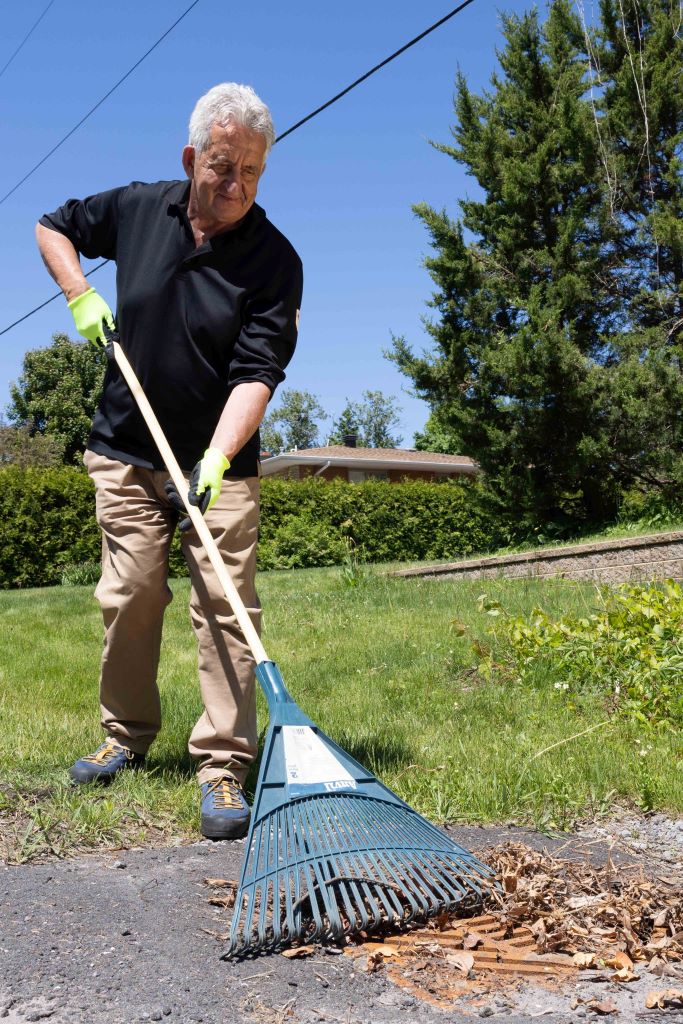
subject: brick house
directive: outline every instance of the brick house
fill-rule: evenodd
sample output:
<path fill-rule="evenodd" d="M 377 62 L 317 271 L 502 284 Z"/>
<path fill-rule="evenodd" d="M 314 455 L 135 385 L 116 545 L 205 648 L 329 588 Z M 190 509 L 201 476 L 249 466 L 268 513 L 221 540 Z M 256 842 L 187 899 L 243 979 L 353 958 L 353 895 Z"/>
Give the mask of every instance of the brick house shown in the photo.
<path fill-rule="evenodd" d="M 303 479 L 310 477 L 321 477 L 327 480 L 339 479 L 356 483 L 371 479 L 398 482 L 408 479 L 415 479 L 436 482 L 465 475 L 472 476 L 478 472 L 478 465 L 467 457 L 402 449 L 361 448 L 348 444 L 288 451 L 277 455 L 262 455 L 261 470 L 264 477 Z"/>

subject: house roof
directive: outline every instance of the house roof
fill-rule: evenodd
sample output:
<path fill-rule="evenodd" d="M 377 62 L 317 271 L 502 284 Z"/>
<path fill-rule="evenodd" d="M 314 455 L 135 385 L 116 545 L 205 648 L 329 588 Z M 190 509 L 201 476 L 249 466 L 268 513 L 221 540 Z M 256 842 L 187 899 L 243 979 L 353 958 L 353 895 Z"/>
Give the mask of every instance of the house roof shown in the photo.
<path fill-rule="evenodd" d="M 446 473 L 456 472 L 473 474 L 477 472 L 479 466 L 468 457 L 406 449 L 368 448 L 334 445 L 322 447 L 288 451 L 262 459 L 262 473 L 267 476 L 293 466 L 316 466 L 320 468 L 335 467 L 355 469 L 399 470 L 408 469 Z"/>

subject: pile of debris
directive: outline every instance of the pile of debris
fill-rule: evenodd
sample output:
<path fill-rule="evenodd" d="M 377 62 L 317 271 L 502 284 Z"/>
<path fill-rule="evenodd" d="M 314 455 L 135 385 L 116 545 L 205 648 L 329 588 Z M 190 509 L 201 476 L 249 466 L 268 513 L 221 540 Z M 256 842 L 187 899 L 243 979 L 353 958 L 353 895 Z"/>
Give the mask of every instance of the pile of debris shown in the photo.
<path fill-rule="evenodd" d="M 574 990 L 579 979 L 628 986 L 647 973 L 648 991 L 641 995 L 646 1007 L 683 1009 L 683 878 L 646 875 L 641 865 L 615 866 L 609 854 L 605 865 L 597 867 L 573 847 L 568 859 L 510 841 L 477 853 L 496 872 L 502 891 L 491 895 L 476 916 L 442 914 L 425 925 L 387 932 L 371 941 L 364 935 L 349 938 L 343 952 L 359 961 L 359 968 L 370 973 L 384 970 L 391 981 L 413 995 L 445 1010 L 455 1005 L 476 1010 L 494 996 L 510 996 L 515 990 L 530 984 L 557 991 Z M 604 1016 L 618 1011 L 610 998 L 574 996 L 573 1005 Z M 234 883 L 206 880 L 215 890 L 210 902 L 229 909 L 234 901 Z M 317 952 L 316 946 L 301 946 L 283 952 L 286 957 L 304 957 Z"/>
<path fill-rule="evenodd" d="M 560 952 L 574 956 L 578 966 L 587 967 L 621 953 L 634 962 L 646 962 L 651 973 L 666 974 L 666 964 L 679 964 L 683 959 L 683 879 L 662 876 L 646 877 L 642 865 L 614 866 L 609 855 L 604 866 L 596 867 L 584 860 L 564 859 L 531 849 L 520 843 L 506 843 L 483 852 L 482 857 L 496 870 L 504 894 L 492 897 L 492 910 L 500 925 L 507 928 L 522 924 L 529 928 L 539 953 Z"/>
<path fill-rule="evenodd" d="M 683 880 L 646 877 L 641 866 L 615 867 L 609 856 L 604 867 L 596 867 L 586 860 L 562 859 L 517 843 L 506 843 L 477 854 L 495 869 L 503 891 L 490 897 L 485 914 L 465 919 L 445 914 L 421 928 L 415 928 L 381 941 L 348 946 L 346 953 L 365 958 L 365 970 L 373 972 L 386 967 L 391 981 L 432 1004 L 447 1009 L 456 1001 L 469 1001 L 473 1009 L 496 993 L 500 995 L 530 982 L 559 990 L 582 979 L 625 984 L 639 980 L 643 969 L 669 987 L 648 991 L 644 1005 L 654 1008 L 683 1008 Z M 584 1002 L 587 1010 L 604 1015 L 617 1011 L 613 1000 L 575 998 L 574 1007 Z"/>

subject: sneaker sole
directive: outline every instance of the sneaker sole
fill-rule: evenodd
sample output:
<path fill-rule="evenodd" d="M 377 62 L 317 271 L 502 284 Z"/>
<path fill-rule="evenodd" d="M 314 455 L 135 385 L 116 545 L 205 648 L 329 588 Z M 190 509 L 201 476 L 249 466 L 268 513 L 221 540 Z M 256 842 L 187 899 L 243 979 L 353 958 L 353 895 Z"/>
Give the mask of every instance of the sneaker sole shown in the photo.
<path fill-rule="evenodd" d="M 250 821 L 249 817 L 245 822 L 235 822 L 234 824 L 227 822 L 219 825 L 212 819 L 208 819 L 202 816 L 201 821 L 201 833 L 206 838 L 215 840 L 234 839 L 243 838 L 248 833 Z"/>
<path fill-rule="evenodd" d="M 72 785 L 87 785 L 91 784 L 106 785 L 110 784 L 118 775 L 125 771 L 133 771 L 138 770 L 144 767 L 144 762 L 139 762 L 121 768 L 110 774 L 102 772 L 100 773 L 90 773 L 84 772 L 82 777 L 75 773 L 73 768 L 69 770 L 69 780 Z"/>

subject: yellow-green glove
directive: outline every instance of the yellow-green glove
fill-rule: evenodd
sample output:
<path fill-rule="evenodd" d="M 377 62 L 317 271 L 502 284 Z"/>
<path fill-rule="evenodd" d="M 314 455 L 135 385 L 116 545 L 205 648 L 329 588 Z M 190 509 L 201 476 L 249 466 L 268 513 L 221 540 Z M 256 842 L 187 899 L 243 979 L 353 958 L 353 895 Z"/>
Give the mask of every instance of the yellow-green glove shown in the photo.
<path fill-rule="evenodd" d="M 215 505 L 219 497 L 224 473 L 230 466 L 230 462 L 221 450 L 214 448 L 208 448 L 205 452 L 203 458 L 194 468 L 190 478 L 189 501 L 200 508 L 203 514 Z"/>
<path fill-rule="evenodd" d="M 203 458 L 195 466 L 191 473 L 188 497 L 189 502 L 199 508 L 202 516 L 215 504 L 220 494 L 224 472 L 230 467 L 230 463 L 222 451 L 216 448 L 210 448 L 205 451 Z M 184 502 L 178 493 L 172 480 L 168 480 L 165 485 L 165 491 L 172 505 L 183 514 L 186 510 Z M 180 523 L 179 528 L 182 533 L 188 530 L 192 524 L 190 518 L 185 518 Z"/>
<path fill-rule="evenodd" d="M 114 317 L 110 308 L 93 287 L 67 303 L 73 315 L 77 331 L 94 345 L 106 346 L 106 340 L 103 328 L 103 320 L 111 331 L 115 331 Z"/>

